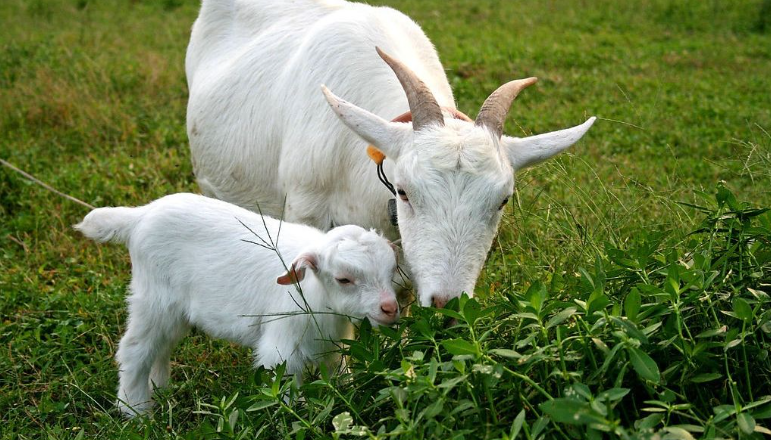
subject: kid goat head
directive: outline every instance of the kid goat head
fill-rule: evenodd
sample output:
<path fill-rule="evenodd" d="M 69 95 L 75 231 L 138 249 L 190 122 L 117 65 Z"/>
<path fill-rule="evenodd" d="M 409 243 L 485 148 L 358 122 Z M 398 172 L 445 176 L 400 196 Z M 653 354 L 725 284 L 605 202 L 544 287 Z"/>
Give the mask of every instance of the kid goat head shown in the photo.
<path fill-rule="evenodd" d="M 399 318 L 399 308 L 391 281 L 396 271 L 395 247 L 376 232 L 366 230 L 356 225 L 347 225 L 334 228 L 325 235 L 323 242 L 313 249 L 304 251 L 293 260 L 287 273 L 277 278 L 277 283 L 283 285 L 298 284 L 306 278 L 306 271 L 311 271 L 323 288 L 322 291 L 329 292 L 327 296 L 328 308 L 340 314 L 359 320 L 368 318 L 373 326 L 394 324 Z"/>
<path fill-rule="evenodd" d="M 442 109 L 426 85 L 405 65 L 378 49 L 379 56 L 392 68 L 406 93 L 413 124 L 387 121 L 376 115 L 339 98 L 322 86 L 323 91 L 331 107 L 344 124 L 394 161 L 393 178 L 399 199 L 397 203 L 398 225 L 406 258 L 418 291 L 421 305 L 443 307 L 448 301 L 464 292 L 473 295 L 474 286 L 500 222 L 502 210 L 512 195 L 514 188 L 514 172 L 554 156 L 578 141 L 593 124 L 595 117 L 576 127 L 525 138 L 516 138 L 503 135 L 503 125 L 511 104 L 520 91 L 536 82 L 534 77 L 505 83 L 487 98 L 475 121 L 463 117 L 456 119 L 458 113 Z"/>

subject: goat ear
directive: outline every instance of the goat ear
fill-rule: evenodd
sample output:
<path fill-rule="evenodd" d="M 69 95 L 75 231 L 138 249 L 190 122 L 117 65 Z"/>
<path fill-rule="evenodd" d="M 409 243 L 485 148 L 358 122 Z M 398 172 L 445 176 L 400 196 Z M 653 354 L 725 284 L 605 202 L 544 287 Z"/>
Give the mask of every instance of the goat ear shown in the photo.
<path fill-rule="evenodd" d="M 359 136 L 374 146 L 393 161 L 398 157 L 403 147 L 412 143 L 413 131 L 411 124 L 390 122 L 368 111 L 354 105 L 336 96 L 323 85 L 322 90 L 330 106 L 340 120 Z"/>
<path fill-rule="evenodd" d="M 388 243 L 392 249 L 395 255 L 397 265 L 398 267 L 399 261 L 399 256 L 400 250 L 398 246 L 394 243 L 390 241 L 388 241 Z"/>
<path fill-rule="evenodd" d="M 550 158 L 561 152 L 576 143 L 589 129 L 595 121 L 597 117 L 591 117 L 584 123 L 580 125 L 566 129 L 523 138 L 517 138 L 506 136 L 502 136 L 501 143 L 505 148 L 511 163 L 515 171 L 531 166 Z"/>
<path fill-rule="evenodd" d="M 300 282 L 304 279 L 306 268 L 309 268 L 315 272 L 318 270 L 317 265 L 318 263 L 316 255 L 311 253 L 300 254 L 292 263 L 291 266 L 287 272 L 277 278 L 277 283 L 281 285 L 287 285 L 296 284 Z"/>

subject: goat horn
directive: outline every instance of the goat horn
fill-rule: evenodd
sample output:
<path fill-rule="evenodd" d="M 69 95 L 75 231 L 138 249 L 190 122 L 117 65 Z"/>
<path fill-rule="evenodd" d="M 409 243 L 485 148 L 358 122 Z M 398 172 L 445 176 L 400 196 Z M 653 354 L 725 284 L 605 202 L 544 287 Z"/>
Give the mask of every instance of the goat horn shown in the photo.
<path fill-rule="evenodd" d="M 413 130 L 417 131 L 424 126 L 432 124 L 444 125 L 444 120 L 441 109 L 433 95 L 424 82 L 419 79 L 412 70 L 399 61 L 396 60 L 385 53 L 378 47 L 376 47 L 377 52 L 382 59 L 389 65 L 396 75 L 402 86 L 407 96 L 408 102 L 412 116 Z"/>
<path fill-rule="evenodd" d="M 475 121 L 475 126 L 485 126 L 499 138 L 503 135 L 503 125 L 511 105 L 513 101 L 522 90 L 538 81 L 536 77 L 529 78 L 511 81 L 501 86 L 488 97 L 484 103 Z"/>

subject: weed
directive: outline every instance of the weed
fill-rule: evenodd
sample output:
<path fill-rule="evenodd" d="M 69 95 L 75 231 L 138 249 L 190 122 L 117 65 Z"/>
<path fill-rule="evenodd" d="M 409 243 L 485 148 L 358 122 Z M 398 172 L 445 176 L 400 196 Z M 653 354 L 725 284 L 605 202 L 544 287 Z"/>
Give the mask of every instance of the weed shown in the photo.
<path fill-rule="evenodd" d="M 739 203 L 722 183 L 711 205 L 699 208 L 704 220 L 682 243 L 666 246 L 663 234 L 642 234 L 624 250 L 608 245 L 591 266 L 572 277 L 552 276 L 547 283 L 536 281 L 526 289 L 508 289 L 482 303 L 464 296 L 443 309 L 418 308 L 396 328 L 372 329 L 365 321 L 359 329 L 357 340 L 348 341 L 349 374 L 332 375 L 323 368 L 288 407 L 282 399 L 292 380 L 283 378 L 282 370 L 256 372 L 258 390 L 235 402 L 231 410 L 209 415 L 223 428 L 223 420 L 240 420 L 241 432 L 229 425 L 229 439 L 270 424 L 282 436 L 324 437 L 319 426 L 331 427 L 335 436 L 434 438 L 516 438 L 599 438 L 608 433 L 621 438 L 651 438 L 673 434 L 718 438 L 770 432 L 759 423 L 771 415 L 771 361 L 768 356 L 771 331 L 771 297 L 761 289 L 768 289 L 771 273 L 771 217 L 767 211 Z"/>

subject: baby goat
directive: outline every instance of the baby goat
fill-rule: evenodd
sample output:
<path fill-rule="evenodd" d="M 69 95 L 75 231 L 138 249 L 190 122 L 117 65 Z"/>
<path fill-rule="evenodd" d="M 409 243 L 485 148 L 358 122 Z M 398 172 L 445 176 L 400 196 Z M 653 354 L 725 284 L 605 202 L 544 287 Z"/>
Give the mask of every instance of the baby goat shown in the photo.
<path fill-rule="evenodd" d="M 382 236 L 357 226 L 342 226 L 325 233 L 308 226 L 281 222 L 214 199 L 192 194 L 174 194 L 137 208 L 120 207 L 95 209 L 74 227 L 91 239 L 127 243 L 133 265 L 127 329 L 120 342 L 116 357 L 120 368 L 118 396 L 120 410 L 129 417 L 146 412 L 151 406 L 151 386 L 163 387 L 169 379 L 170 351 L 192 325 L 212 336 L 226 339 L 253 348 L 255 366 L 271 367 L 287 362 L 287 372 L 300 376 L 305 364 L 332 363 L 337 361 L 334 342 L 351 335 L 350 318 L 360 320 L 366 317 L 375 325 L 392 325 L 399 317 L 399 309 L 391 282 L 397 265 L 394 247 Z M 279 256 L 291 262 L 289 271 Z"/>

